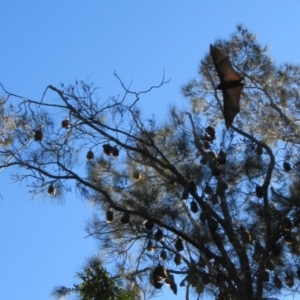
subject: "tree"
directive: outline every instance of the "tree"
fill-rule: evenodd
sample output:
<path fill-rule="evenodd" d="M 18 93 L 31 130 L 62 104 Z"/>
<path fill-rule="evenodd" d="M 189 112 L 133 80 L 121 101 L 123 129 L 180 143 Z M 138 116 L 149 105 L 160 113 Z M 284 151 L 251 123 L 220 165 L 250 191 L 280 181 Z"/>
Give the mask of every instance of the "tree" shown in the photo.
<path fill-rule="evenodd" d="M 117 273 L 128 278 L 144 292 L 144 297 L 169 285 L 176 295 L 178 279 L 180 287 L 186 289 L 186 298 L 193 294 L 198 298 L 205 294 L 218 299 L 267 299 L 297 292 L 300 274 L 299 248 L 300 218 L 299 188 L 300 173 L 299 152 L 300 66 L 290 63 L 277 66 L 268 54 L 268 47 L 259 45 L 254 35 L 240 24 L 229 40 L 217 40 L 214 45 L 229 56 L 235 70 L 243 76 L 245 85 L 241 98 L 241 109 L 229 131 L 224 127 L 222 97 L 217 88 L 219 80 L 209 54 L 205 55 L 199 67 L 199 77 L 183 87 L 183 93 L 191 102 L 191 111 L 171 107 L 164 122 L 159 125 L 154 118 L 146 120 L 137 106 L 143 94 L 168 82 L 163 78 L 160 84 L 145 91 L 137 92 L 131 90 L 116 76 L 124 90 L 123 98 L 111 98 L 103 103 L 97 97 L 97 90 L 90 84 L 79 82 L 67 87 L 47 86 L 41 101 L 26 99 L 5 90 L 7 108 L 11 97 L 19 98 L 20 102 L 14 113 L 15 118 L 24 125 L 6 130 L 14 138 L 0 151 L 6 157 L 1 167 L 22 167 L 23 173 L 14 176 L 14 180 L 31 182 L 32 193 L 58 198 L 66 192 L 71 192 L 71 181 L 84 198 L 96 204 L 101 211 L 89 224 L 87 232 L 100 242 L 104 260 L 110 261 L 111 257 L 117 258 Z M 45 100 L 50 91 L 58 96 L 59 101 Z M 86 159 L 86 170 L 79 166 Z M 149 291 L 144 282 L 150 283 L 152 287 Z"/>
<path fill-rule="evenodd" d="M 96 257 L 89 260 L 83 271 L 84 272 L 77 273 L 78 278 L 81 280 L 80 284 L 74 284 L 74 288 L 69 288 L 62 286 L 55 288 L 52 294 L 55 298 L 60 299 L 72 293 L 79 294 L 81 300 L 130 300 L 135 299 L 135 291 L 129 287 L 125 288 L 120 280 L 118 281 L 111 277 L 107 271 L 102 267 L 102 262 Z"/>

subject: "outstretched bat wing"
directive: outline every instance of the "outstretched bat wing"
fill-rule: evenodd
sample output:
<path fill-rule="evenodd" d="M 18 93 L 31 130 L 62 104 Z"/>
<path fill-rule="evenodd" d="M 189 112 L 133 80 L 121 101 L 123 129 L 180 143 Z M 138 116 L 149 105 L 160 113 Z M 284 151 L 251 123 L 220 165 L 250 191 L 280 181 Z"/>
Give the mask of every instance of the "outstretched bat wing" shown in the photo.
<path fill-rule="evenodd" d="M 210 46 L 210 50 L 211 56 L 217 72 L 220 79 L 220 84 L 216 87 L 222 90 L 223 94 L 224 110 L 224 116 L 227 129 L 231 126 L 234 120 L 235 116 L 239 113 L 240 109 L 239 102 L 241 94 L 244 84 L 240 82 L 244 79 L 234 70 L 228 57 L 224 54 L 217 48 L 211 45 Z"/>
<path fill-rule="evenodd" d="M 234 120 L 235 116 L 239 113 L 240 109 L 240 107 L 239 102 L 241 93 L 243 88 L 243 84 L 241 82 L 239 85 L 229 88 L 227 88 L 222 90 L 223 94 L 224 108 L 224 114 L 225 122 L 227 129 L 231 126 Z"/>
<path fill-rule="evenodd" d="M 226 85 L 226 83 L 234 81 L 234 82 L 238 82 L 242 80 L 243 79 L 233 68 L 229 59 L 229 57 L 224 54 L 217 48 L 211 45 L 210 46 L 210 51 L 212 59 L 216 69 L 221 82 L 221 85 Z"/>

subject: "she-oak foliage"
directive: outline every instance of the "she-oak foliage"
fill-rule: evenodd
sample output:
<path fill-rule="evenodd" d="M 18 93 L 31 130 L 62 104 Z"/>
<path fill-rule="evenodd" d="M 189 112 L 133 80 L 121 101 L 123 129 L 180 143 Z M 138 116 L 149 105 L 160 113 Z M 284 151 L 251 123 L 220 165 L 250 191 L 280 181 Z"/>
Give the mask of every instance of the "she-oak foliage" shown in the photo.
<path fill-rule="evenodd" d="M 272 299 L 298 293 L 300 273 L 300 148 L 299 115 L 300 109 L 300 66 L 290 63 L 276 65 L 268 54 L 268 48 L 258 44 L 254 35 L 240 25 L 229 40 L 217 40 L 214 45 L 229 57 L 234 68 L 245 80 L 240 102 L 240 111 L 230 129 L 226 130 L 222 113 L 223 103 L 222 94 L 217 89 L 219 80 L 208 51 L 199 65 L 199 76 L 183 87 L 183 93 L 191 102 L 191 111 L 184 111 L 172 106 L 163 123 L 144 119 L 138 105 L 144 94 L 167 83 L 163 78 L 160 84 L 142 92 L 135 92 L 127 88 L 116 74 L 124 91 L 123 98 L 111 98 L 104 102 L 97 97 L 97 90 L 83 81 L 67 87 L 48 86 L 41 100 L 35 101 L 7 92 L 1 106 L 1 139 L 2 168 L 21 167 L 14 180 L 30 182 L 32 194 L 57 198 L 71 191 L 74 185 L 84 198 L 95 203 L 98 210 L 87 228 L 88 234 L 99 241 L 101 254 L 105 263 L 114 263 L 117 269 L 115 278 L 122 277 L 128 279 L 128 290 L 138 288 L 140 292 L 135 298 L 146 299 L 170 287 L 176 295 L 178 289 L 186 289 L 186 298 L 233 299 Z M 56 101 L 45 101 L 50 92 L 57 96 Z M 17 106 L 10 106 L 10 99 L 19 100 Z M 81 168 L 85 160 L 87 168 Z"/>
<path fill-rule="evenodd" d="M 52 294 L 55 298 L 59 299 L 64 297 L 72 293 L 78 294 L 81 300 L 130 300 L 134 299 L 134 290 L 126 290 L 121 281 L 117 282 L 114 278 L 112 278 L 106 270 L 102 267 L 102 263 L 97 257 L 89 260 L 85 267 L 83 272 L 77 273 L 77 277 L 81 280 L 80 284 L 74 284 L 74 288 L 67 288 L 62 286 L 55 288 Z"/>

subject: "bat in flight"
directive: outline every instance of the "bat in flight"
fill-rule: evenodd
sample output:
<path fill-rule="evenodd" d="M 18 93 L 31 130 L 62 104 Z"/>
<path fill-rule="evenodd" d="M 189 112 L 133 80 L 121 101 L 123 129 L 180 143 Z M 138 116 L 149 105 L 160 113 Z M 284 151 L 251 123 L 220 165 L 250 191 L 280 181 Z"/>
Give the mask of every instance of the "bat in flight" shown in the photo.
<path fill-rule="evenodd" d="M 224 54 L 217 48 L 211 45 L 210 46 L 210 50 L 211 56 L 217 72 L 220 79 L 220 83 L 217 87 L 217 89 L 222 90 L 223 95 L 224 109 L 224 114 L 225 122 L 227 129 L 231 126 L 234 120 L 235 116 L 239 113 L 240 109 L 239 101 L 240 97 L 244 84 L 240 82 L 244 79 L 233 69 L 229 57 Z"/>

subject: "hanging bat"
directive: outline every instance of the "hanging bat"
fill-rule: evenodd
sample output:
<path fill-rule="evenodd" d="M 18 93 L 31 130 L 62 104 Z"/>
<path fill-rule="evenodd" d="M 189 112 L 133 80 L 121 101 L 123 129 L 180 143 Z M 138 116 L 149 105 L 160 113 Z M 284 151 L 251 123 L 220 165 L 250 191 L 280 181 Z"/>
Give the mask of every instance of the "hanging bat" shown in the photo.
<path fill-rule="evenodd" d="M 217 89 L 222 90 L 223 95 L 224 109 L 224 114 L 225 122 L 227 129 L 231 126 L 234 120 L 235 116 L 239 113 L 240 109 L 239 103 L 240 97 L 244 84 L 240 82 L 244 79 L 234 70 L 228 57 L 224 54 L 217 48 L 211 45 L 210 46 L 210 50 L 211 56 L 217 72 L 220 79 L 220 83 L 217 87 Z"/>

